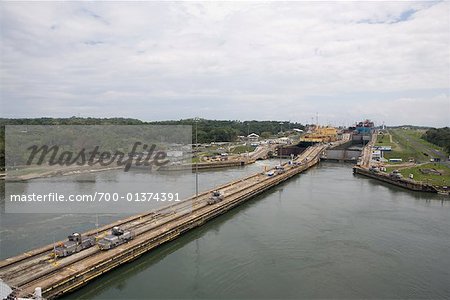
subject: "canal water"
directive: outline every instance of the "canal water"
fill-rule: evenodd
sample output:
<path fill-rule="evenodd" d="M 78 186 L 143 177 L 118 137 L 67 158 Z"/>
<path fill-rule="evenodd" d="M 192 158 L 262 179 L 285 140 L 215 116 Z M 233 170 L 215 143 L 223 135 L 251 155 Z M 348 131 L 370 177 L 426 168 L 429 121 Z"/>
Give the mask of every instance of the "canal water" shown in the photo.
<path fill-rule="evenodd" d="M 402 298 L 428 298 L 439 299 L 450 298 L 450 201 L 443 196 L 411 192 L 352 174 L 351 164 L 322 163 L 317 166 L 171 242 L 161 246 L 133 262 L 118 268 L 62 299 L 100 299 L 239 298 L 244 299 L 293 298 L 297 299 L 328 298 L 350 299 L 371 298 L 383 299 Z M 92 229 L 96 221 L 94 215 L 51 215 L 1 214 L 1 259 L 40 245 L 51 243 L 52 239 L 63 239 L 68 232 Z M 201 190 L 262 170 L 265 161 L 247 167 L 203 172 L 199 176 Z M 101 215 L 99 220 L 103 225 L 124 215 Z M 49 179 L 41 179 L 43 185 Z M 278 161 L 269 161 L 273 165 Z M 95 176 L 107 176 L 100 173 Z"/>

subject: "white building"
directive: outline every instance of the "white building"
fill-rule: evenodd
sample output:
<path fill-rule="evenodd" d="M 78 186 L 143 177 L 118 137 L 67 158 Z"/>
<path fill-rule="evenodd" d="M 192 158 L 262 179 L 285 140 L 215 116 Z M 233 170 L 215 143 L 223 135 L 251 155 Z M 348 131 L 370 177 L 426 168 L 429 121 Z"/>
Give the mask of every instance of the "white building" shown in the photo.
<path fill-rule="evenodd" d="M 372 158 L 375 159 L 380 159 L 382 156 L 382 154 L 380 150 L 373 150 L 372 153 Z"/>
<path fill-rule="evenodd" d="M 254 133 L 252 133 L 248 135 L 247 138 L 249 142 L 258 142 L 260 137 L 260 136 Z"/>

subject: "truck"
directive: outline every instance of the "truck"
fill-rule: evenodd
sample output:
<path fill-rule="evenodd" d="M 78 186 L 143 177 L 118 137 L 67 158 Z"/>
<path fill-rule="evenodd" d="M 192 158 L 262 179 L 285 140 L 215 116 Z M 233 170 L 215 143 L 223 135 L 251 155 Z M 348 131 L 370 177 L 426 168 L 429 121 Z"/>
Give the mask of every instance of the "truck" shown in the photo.
<path fill-rule="evenodd" d="M 224 196 L 220 191 L 216 190 L 217 191 L 213 191 L 210 197 L 207 201 L 207 204 L 210 205 L 215 204 L 221 202 L 224 198 Z"/>
<path fill-rule="evenodd" d="M 117 226 L 113 227 L 110 234 L 104 237 L 98 241 L 98 245 L 101 251 L 102 250 L 108 250 L 114 248 L 131 240 L 135 237 L 135 233 L 133 231 L 124 229 Z"/>
<path fill-rule="evenodd" d="M 95 237 L 91 236 L 82 236 L 78 233 L 74 233 L 68 236 L 68 241 L 63 242 L 56 246 L 54 250 L 54 255 L 59 258 L 66 257 L 83 250 L 91 247 L 95 245 Z"/>

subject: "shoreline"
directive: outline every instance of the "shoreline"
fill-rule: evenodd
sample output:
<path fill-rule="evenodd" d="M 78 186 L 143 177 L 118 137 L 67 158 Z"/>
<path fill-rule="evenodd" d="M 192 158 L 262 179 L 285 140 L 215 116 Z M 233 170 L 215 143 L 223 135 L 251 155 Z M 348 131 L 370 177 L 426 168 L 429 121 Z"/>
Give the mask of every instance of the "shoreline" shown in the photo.
<path fill-rule="evenodd" d="M 437 194 L 449 195 L 449 190 L 444 190 L 437 186 L 431 184 L 419 182 L 414 180 L 402 178 L 394 179 L 390 177 L 386 174 L 372 172 L 367 169 L 363 168 L 359 166 L 353 166 L 353 173 L 361 175 L 368 177 L 400 187 L 416 192 L 436 193 Z"/>
<path fill-rule="evenodd" d="M 11 182 L 20 181 L 26 181 L 34 179 L 45 178 L 55 177 L 60 176 L 66 176 L 82 174 L 88 174 L 106 171 L 113 170 L 122 169 L 124 166 L 116 166 L 112 167 L 108 167 L 88 168 L 58 169 L 50 170 L 45 172 L 39 173 L 31 173 L 22 175 L 14 176 L 10 176 L 6 173 L 0 180 L 11 181 Z"/>

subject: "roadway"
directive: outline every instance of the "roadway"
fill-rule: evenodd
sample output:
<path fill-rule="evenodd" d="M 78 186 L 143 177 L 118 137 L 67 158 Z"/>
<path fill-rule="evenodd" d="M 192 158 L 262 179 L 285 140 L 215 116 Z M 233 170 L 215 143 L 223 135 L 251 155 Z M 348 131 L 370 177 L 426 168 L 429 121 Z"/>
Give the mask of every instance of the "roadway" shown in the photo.
<path fill-rule="evenodd" d="M 375 144 L 377 137 L 377 130 L 375 130 L 372 134 L 371 139 L 365 146 L 363 149 L 360 163 L 360 167 L 367 169 L 371 166 L 370 165 L 372 158 L 372 153 L 373 147 Z"/>

